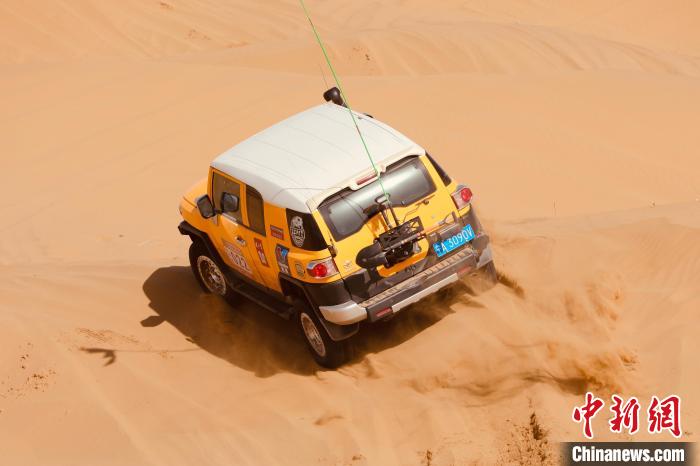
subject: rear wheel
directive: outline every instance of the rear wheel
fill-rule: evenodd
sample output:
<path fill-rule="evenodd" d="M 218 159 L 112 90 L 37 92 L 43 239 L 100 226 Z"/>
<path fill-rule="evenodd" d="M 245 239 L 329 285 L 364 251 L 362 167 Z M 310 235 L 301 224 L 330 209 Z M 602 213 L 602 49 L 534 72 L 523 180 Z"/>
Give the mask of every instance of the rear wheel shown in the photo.
<path fill-rule="evenodd" d="M 224 297 L 230 303 L 235 303 L 236 294 L 230 286 L 223 272 L 218 264 L 211 256 L 205 245 L 200 240 L 195 240 L 191 245 L 189 251 L 190 264 L 194 275 L 204 292 L 210 293 Z"/>
<path fill-rule="evenodd" d="M 305 301 L 300 299 L 294 302 L 297 310 L 297 323 L 309 349 L 316 362 L 320 365 L 327 368 L 336 368 L 346 362 L 349 358 L 348 346 L 347 341 L 335 341 L 331 339 L 328 333 L 316 314 Z"/>

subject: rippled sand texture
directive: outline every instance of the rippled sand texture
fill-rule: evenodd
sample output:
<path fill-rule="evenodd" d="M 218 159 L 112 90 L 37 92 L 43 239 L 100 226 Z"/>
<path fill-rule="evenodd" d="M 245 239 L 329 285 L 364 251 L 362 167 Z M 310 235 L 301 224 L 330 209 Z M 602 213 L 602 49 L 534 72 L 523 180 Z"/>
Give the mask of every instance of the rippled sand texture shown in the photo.
<path fill-rule="evenodd" d="M 257 465 L 266 464 L 351 465 L 556 464 L 559 441 L 582 439 L 581 427 L 569 419 L 587 389 L 607 399 L 612 392 L 647 399 L 672 393 L 682 396 L 685 439 L 695 442 L 700 424 L 697 359 L 700 324 L 700 5 L 693 1 L 457 1 L 307 2 L 355 107 L 382 119 L 427 147 L 455 178 L 470 184 L 481 217 L 492 235 L 502 284 L 479 295 L 466 283 L 403 311 L 400 317 L 359 334 L 354 361 L 337 371 L 320 371 L 309 358 L 299 336 L 283 321 L 246 301 L 233 308 L 199 290 L 187 266 L 187 240 L 177 233 L 177 201 L 217 154 L 277 120 L 320 102 L 330 76 L 296 1 L 180 0 L 85 0 L 28 2 L 7 0 L 0 3 L 0 331 L 0 450 L 7 465 Z M 597 439 L 621 440 L 606 430 L 607 411 L 594 420 Z"/>

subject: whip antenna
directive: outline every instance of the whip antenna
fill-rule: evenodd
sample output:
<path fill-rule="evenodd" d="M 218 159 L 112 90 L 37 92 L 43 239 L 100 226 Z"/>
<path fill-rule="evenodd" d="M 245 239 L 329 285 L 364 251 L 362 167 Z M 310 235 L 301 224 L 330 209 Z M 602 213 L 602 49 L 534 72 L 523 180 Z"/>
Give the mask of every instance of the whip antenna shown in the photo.
<path fill-rule="evenodd" d="M 379 183 L 385 198 L 389 202 L 389 196 L 385 189 L 381 179 L 381 174 L 375 163 L 360 129 L 355 115 L 351 107 L 349 100 L 344 91 L 337 74 L 331 62 L 328 54 L 321 38 L 316 28 L 306 7 L 304 0 L 299 0 L 305 15 L 311 27 L 317 42 L 321 49 L 335 82 L 349 112 L 356 130 L 359 136 L 365 151 L 368 157 L 372 167 L 377 175 Z"/>

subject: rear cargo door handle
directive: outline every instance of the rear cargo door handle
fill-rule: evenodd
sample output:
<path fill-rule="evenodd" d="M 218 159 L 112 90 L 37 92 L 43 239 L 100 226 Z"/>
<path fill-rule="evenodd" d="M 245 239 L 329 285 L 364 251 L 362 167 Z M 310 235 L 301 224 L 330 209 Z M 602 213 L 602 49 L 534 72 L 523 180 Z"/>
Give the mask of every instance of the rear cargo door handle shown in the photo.
<path fill-rule="evenodd" d="M 236 241 L 241 247 L 245 247 L 247 243 L 246 242 L 241 236 L 238 236 L 236 237 Z"/>

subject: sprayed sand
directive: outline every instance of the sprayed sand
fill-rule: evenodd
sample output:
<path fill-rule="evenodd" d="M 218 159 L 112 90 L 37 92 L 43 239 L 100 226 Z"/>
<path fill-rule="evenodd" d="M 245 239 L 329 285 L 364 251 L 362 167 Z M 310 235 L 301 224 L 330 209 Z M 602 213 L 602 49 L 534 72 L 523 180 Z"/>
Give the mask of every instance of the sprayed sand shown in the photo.
<path fill-rule="evenodd" d="M 0 448 L 3 464 L 113 464 L 117 465 L 236 464 L 428 465 L 556 463 L 558 441 L 581 439 L 581 429 L 569 417 L 587 389 L 605 397 L 614 392 L 641 397 L 676 393 L 683 397 L 683 426 L 688 440 L 695 440 L 700 426 L 697 365 L 700 298 L 700 165 L 697 127 L 700 120 L 700 11 L 694 2 L 625 1 L 489 2 L 448 0 L 436 7 L 417 1 L 308 2 L 356 108 L 372 113 L 425 145 L 455 177 L 471 184 L 481 216 L 492 234 L 502 284 L 476 296 L 466 284 L 416 305 L 394 320 L 359 335 L 354 361 L 336 372 L 320 371 L 311 363 L 299 338 L 283 321 L 247 302 L 234 309 L 199 291 L 186 264 L 187 240 L 177 235 L 177 201 L 185 188 L 205 174 L 209 160 L 241 139 L 287 115 L 318 103 L 325 87 L 319 52 L 296 2 L 83 0 L 68 2 L 4 2 L 0 7 L 0 190 L 0 324 L 4 350 L 0 363 Z M 594 422 L 601 439 L 620 439 L 607 433 L 603 414 Z"/>

